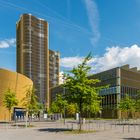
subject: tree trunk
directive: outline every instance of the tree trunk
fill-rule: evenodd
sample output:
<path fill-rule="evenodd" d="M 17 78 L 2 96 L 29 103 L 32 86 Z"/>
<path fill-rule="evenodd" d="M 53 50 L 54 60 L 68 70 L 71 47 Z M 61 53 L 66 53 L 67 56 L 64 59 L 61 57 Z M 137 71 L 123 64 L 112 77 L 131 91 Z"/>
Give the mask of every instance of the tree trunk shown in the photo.
<path fill-rule="evenodd" d="M 9 124 L 11 120 L 11 110 L 9 110 Z"/>
<path fill-rule="evenodd" d="M 82 103 L 80 101 L 79 108 L 79 112 L 80 110 L 79 115 L 79 131 L 83 130 L 82 129 Z"/>

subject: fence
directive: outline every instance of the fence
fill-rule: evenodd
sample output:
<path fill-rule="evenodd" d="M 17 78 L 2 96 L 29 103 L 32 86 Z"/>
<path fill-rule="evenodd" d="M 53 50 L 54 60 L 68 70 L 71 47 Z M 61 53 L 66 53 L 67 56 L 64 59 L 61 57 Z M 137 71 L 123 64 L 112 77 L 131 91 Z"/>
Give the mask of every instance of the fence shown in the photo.
<path fill-rule="evenodd" d="M 109 130 L 115 131 L 119 133 L 131 133 L 140 132 L 140 119 L 135 120 L 131 119 L 133 120 L 86 120 L 85 123 L 82 124 L 82 130 L 93 131 L 97 132 L 98 131 L 111 131 Z M 64 124 L 63 120 L 60 120 L 54 121 L 51 123 L 48 122 L 48 120 L 45 120 L 43 124 L 43 127 L 61 129 L 74 130 L 79 129 L 79 123 L 77 121 L 73 120 L 66 120 L 65 125 Z M 7 122 L 0 123 L 0 129 L 14 129 L 25 128 L 26 123 L 25 119 L 24 122 L 22 117 L 22 120 L 17 120 L 17 122 L 5 123 Z M 32 120 L 32 125 L 33 123 L 36 120 Z M 19 127 L 19 125 L 20 124 L 24 127 Z M 36 119 L 38 118 L 33 118 Z M 38 123 L 40 123 L 39 121 Z"/>

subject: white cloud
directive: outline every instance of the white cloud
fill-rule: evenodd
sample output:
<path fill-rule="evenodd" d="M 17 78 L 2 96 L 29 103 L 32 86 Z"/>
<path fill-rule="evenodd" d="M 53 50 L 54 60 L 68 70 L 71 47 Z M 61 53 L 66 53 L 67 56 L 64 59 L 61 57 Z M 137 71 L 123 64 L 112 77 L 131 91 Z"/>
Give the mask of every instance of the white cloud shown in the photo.
<path fill-rule="evenodd" d="M 99 72 L 112 68 L 119 66 L 125 65 L 126 64 L 130 64 L 131 67 L 138 67 L 140 70 L 140 47 L 137 45 L 133 45 L 129 47 L 125 47 L 123 48 L 118 46 L 114 46 L 106 49 L 105 54 L 104 52 L 103 56 L 93 57 L 95 58 L 90 61 L 90 65 L 92 66 L 92 70 L 95 72 Z M 81 62 L 83 58 L 84 57 L 79 57 L 75 56 L 77 57 L 68 57 L 62 58 L 61 63 L 61 65 L 62 67 L 71 68 L 74 66 L 75 66 Z"/>
<path fill-rule="evenodd" d="M 65 57 L 60 60 L 61 66 L 62 67 L 68 68 L 72 68 L 72 67 L 76 66 L 82 62 L 83 58 L 84 57 L 80 57 L 76 56 L 74 57 Z"/>
<path fill-rule="evenodd" d="M 97 57 L 95 62 L 94 62 L 96 67 L 98 71 L 101 71 L 109 69 L 115 67 L 127 64 L 130 64 L 131 67 L 135 66 L 140 68 L 140 62 L 139 64 L 140 58 L 140 47 L 137 45 L 133 45 L 129 47 L 120 48 L 122 47 L 116 46 L 109 48 L 107 48 L 105 54 L 101 57 Z"/>
<path fill-rule="evenodd" d="M 16 39 L 14 38 L 9 38 L 11 39 L 0 40 L 0 48 L 8 48 L 12 46 L 15 46 L 16 42 Z"/>
<path fill-rule="evenodd" d="M 92 33 L 93 31 L 93 38 L 92 36 L 91 41 L 92 45 L 95 45 L 97 41 L 98 41 L 100 37 L 99 26 L 99 15 L 98 8 L 94 0 L 84 0 L 86 8 L 89 21 L 89 23 L 91 27 Z"/>

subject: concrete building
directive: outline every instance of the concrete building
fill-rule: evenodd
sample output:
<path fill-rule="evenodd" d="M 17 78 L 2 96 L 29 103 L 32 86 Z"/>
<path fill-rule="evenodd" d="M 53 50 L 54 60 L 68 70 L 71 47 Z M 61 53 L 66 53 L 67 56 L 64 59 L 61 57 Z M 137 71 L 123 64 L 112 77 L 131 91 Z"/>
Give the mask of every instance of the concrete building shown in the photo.
<path fill-rule="evenodd" d="M 14 107 L 12 111 L 13 112 L 15 108 L 23 108 L 21 100 L 26 96 L 26 94 L 27 90 L 33 86 L 33 82 L 30 79 L 23 75 L 18 73 L 3 69 L 0 69 L 0 119 L 1 121 L 5 121 L 9 120 L 9 112 L 5 107 L 3 102 L 4 98 L 4 93 L 9 89 L 17 94 L 16 95 L 16 96 L 19 102 L 18 106 Z"/>
<path fill-rule="evenodd" d="M 50 50 L 49 51 L 49 87 L 51 88 L 56 86 L 59 85 L 59 78 L 60 68 L 59 70 L 60 66 L 60 56 L 59 52 L 54 51 Z"/>
<path fill-rule="evenodd" d="M 21 73 L 32 79 L 33 82 L 36 89 L 36 93 L 40 102 L 49 107 L 49 97 L 50 99 L 49 92 L 49 88 L 53 86 L 58 84 L 59 74 L 59 54 L 60 53 L 49 50 L 49 26 L 48 22 L 43 19 L 38 18 L 30 14 L 23 14 L 20 18 L 20 19 L 17 23 L 17 72 Z M 51 67 L 53 67 L 54 71 L 51 71 Z M 51 80 L 50 81 L 50 76 L 53 79 Z M 55 79 L 55 81 L 51 81 L 54 79 Z"/>
<path fill-rule="evenodd" d="M 117 107 L 119 104 L 121 99 L 124 98 L 125 94 L 127 94 L 132 97 L 136 97 L 134 96 L 136 95 L 138 90 L 140 90 L 140 71 L 138 71 L 136 67 L 134 68 L 129 68 L 129 65 L 125 65 L 121 67 L 118 67 L 108 70 L 95 74 L 93 74 L 95 75 L 88 77 L 92 79 L 95 78 L 99 79 L 101 82 L 95 85 L 98 86 L 110 86 L 107 88 L 103 88 L 105 89 L 100 90 L 99 95 L 103 97 L 102 100 L 101 104 L 102 108 L 102 117 L 107 118 L 117 118 L 121 117 L 121 114 Z M 52 88 L 51 93 L 51 99 L 53 100 L 56 96 L 57 93 L 63 93 L 63 89 L 62 86 L 58 86 L 54 88 Z"/>
<path fill-rule="evenodd" d="M 103 109 L 102 113 L 103 117 L 108 118 L 117 118 L 121 117 L 121 114 L 119 110 L 117 110 L 117 106 L 119 105 L 120 101 L 120 100 L 124 98 L 125 94 L 127 94 L 132 97 L 136 97 L 135 96 L 140 88 L 140 73 L 135 66 L 135 68 L 129 68 L 129 65 L 123 65 L 125 66 L 115 68 L 96 74 L 92 77 L 90 78 L 97 78 L 102 81 L 95 86 L 103 86 L 107 85 L 110 87 L 106 89 L 102 89 L 99 94 L 103 97 L 102 102 L 101 104 Z"/>

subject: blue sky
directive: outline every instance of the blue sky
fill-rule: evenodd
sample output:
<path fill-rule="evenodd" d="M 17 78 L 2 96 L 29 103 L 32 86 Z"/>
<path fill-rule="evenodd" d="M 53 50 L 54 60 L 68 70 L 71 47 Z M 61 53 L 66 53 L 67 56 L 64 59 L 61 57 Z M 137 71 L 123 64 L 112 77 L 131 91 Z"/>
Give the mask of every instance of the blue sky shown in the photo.
<path fill-rule="evenodd" d="M 91 64 L 97 71 L 101 71 L 128 63 L 132 66 L 138 66 L 140 69 L 140 62 L 139 64 L 140 56 L 140 4 L 140 0 L 29 0 L 13 0 L 0 0 L 0 62 L 0 67 L 5 68 L 16 71 L 16 48 L 15 44 L 16 32 L 16 24 L 21 14 L 26 13 L 30 13 L 40 18 L 47 20 L 50 24 L 50 49 L 60 51 L 61 57 L 61 71 L 68 69 L 81 62 L 84 56 L 85 56 L 90 52 L 92 52 L 94 58 L 91 60 Z"/>

